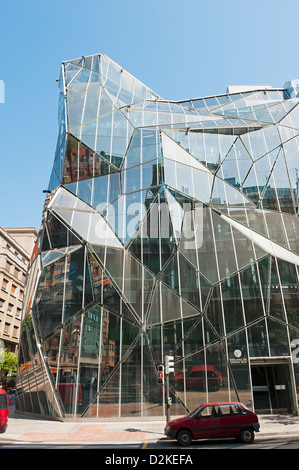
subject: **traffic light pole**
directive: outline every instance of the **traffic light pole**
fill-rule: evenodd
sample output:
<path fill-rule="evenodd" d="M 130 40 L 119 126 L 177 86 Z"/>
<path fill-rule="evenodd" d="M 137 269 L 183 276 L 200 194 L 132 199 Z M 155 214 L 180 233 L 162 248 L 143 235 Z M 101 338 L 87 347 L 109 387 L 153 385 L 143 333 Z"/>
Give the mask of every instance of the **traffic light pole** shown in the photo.
<path fill-rule="evenodd" d="M 170 420 L 170 405 L 169 388 L 169 374 L 166 374 L 166 401 L 167 399 L 166 408 L 166 425 Z"/>
<path fill-rule="evenodd" d="M 165 356 L 165 373 L 166 393 L 166 422 L 167 424 L 170 420 L 170 405 L 169 386 L 169 374 L 174 372 L 174 357 L 169 355 Z"/>

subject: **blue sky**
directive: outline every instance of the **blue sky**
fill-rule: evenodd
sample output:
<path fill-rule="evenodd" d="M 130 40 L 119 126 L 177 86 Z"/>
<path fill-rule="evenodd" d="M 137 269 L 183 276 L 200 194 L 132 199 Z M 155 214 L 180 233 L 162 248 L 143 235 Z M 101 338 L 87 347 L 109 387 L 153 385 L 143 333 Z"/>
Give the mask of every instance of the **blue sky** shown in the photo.
<path fill-rule="evenodd" d="M 44 198 L 43 189 L 47 188 L 56 145 L 58 92 L 56 80 L 59 76 L 61 61 L 97 53 L 106 54 L 165 99 L 177 100 L 224 93 L 228 85 L 255 84 L 271 84 L 275 87 L 282 87 L 286 81 L 299 77 L 299 68 L 297 56 L 299 0 L 290 0 L 285 4 L 276 0 L 212 0 L 113 0 L 108 1 L 98 0 L 2 0 L 0 14 L 0 78 L 5 84 L 5 103 L 0 103 L 0 137 L 1 141 L 0 192 L 0 225 L 6 227 L 15 226 L 34 226 L 39 229 Z"/>

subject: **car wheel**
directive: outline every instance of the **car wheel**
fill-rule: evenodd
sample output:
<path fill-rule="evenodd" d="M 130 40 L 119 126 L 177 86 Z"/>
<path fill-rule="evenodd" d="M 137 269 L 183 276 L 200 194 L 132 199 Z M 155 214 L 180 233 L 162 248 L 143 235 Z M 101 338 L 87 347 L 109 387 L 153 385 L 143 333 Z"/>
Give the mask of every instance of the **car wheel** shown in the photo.
<path fill-rule="evenodd" d="M 179 431 L 176 438 L 178 442 L 181 446 L 187 446 L 191 444 L 192 440 L 192 434 L 187 430 L 183 430 Z"/>
<path fill-rule="evenodd" d="M 254 430 L 250 428 L 245 428 L 240 431 L 239 440 L 244 443 L 252 443 L 254 440 Z"/>

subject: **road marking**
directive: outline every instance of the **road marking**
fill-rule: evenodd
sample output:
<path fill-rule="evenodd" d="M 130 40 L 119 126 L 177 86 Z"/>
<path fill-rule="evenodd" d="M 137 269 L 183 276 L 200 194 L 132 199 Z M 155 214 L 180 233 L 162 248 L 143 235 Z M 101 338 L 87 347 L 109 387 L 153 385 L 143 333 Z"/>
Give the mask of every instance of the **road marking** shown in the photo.
<path fill-rule="evenodd" d="M 145 441 L 142 447 L 142 449 L 146 449 L 146 448 L 148 444 L 147 440 L 146 443 Z"/>

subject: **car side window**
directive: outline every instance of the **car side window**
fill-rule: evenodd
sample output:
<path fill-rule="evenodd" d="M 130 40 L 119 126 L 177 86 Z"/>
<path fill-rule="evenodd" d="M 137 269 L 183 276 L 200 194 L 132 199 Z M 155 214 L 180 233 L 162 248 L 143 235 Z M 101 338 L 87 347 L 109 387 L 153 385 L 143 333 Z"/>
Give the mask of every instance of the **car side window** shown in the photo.
<path fill-rule="evenodd" d="M 222 416 L 230 416 L 237 415 L 239 414 L 239 410 L 237 406 L 238 405 L 232 404 L 230 405 L 221 405 L 220 407 Z"/>
<path fill-rule="evenodd" d="M 239 410 L 240 414 L 244 415 L 248 414 L 248 411 L 240 405 L 238 405 Z"/>
<path fill-rule="evenodd" d="M 207 418 L 212 416 L 213 414 L 213 407 L 211 406 L 206 406 L 206 407 L 202 409 L 199 415 L 199 417 Z"/>

